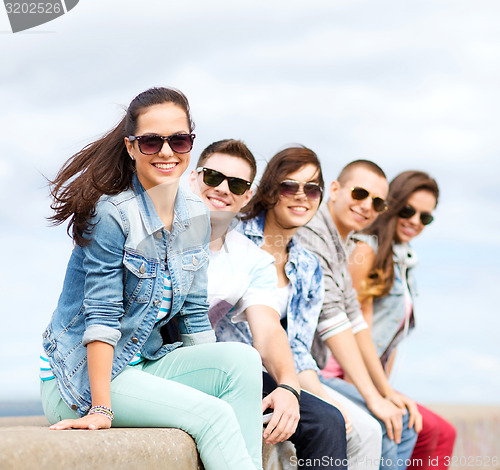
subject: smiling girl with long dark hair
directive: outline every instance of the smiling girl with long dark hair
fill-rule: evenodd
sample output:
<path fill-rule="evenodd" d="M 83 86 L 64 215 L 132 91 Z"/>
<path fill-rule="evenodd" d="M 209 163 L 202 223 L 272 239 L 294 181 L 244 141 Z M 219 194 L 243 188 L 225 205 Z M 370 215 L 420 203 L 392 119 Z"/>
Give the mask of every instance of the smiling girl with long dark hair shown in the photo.
<path fill-rule="evenodd" d="M 173 427 L 183 429 L 195 439 L 202 461 L 207 469 L 261 469 L 261 365 L 259 355 L 250 347 L 239 344 L 217 344 L 208 318 L 207 287 L 208 248 L 210 229 L 208 213 L 203 202 L 179 189 L 179 179 L 188 166 L 194 135 L 187 98 L 176 89 L 152 88 L 133 98 L 122 121 L 102 138 L 90 144 L 68 160 L 52 183 L 54 223 L 68 222 L 75 245 L 67 269 L 63 289 L 57 307 L 43 336 L 44 352 L 41 357 L 41 391 L 44 410 L 52 429 L 128 427 Z M 176 322 L 181 340 L 173 343 L 166 340 L 171 322 Z"/>

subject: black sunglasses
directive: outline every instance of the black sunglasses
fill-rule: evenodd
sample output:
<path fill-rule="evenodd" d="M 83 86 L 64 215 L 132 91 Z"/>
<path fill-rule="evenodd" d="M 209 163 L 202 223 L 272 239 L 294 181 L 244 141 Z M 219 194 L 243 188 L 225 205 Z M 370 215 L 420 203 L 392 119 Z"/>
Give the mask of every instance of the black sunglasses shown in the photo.
<path fill-rule="evenodd" d="M 351 187 L 351 195 L 352 199 L 357 200 L 363 200 L 369 197 L 371 197 L 374 210 L 379 213 L 384 212 L 387 208 L 387 202 L 383 199 L 377 196 L 372 196 L 366 189 L 359 187 Z"/>
<path fill-rule="evenodd" d="M 415 208 L 410 205 L 407 205 L 400 210 L 398 214 L 399 217 L 404 219 L 408 219 L 412 217 L 418 212 Z M 433 215 L 431 213 L 425 212 L 420 212 L 420 220 L 423 225 L 429 225 L 434 219 Z"/>
<path fill-rule="evenodd" d="M 216 187 L 220 185 L 223 181 L 227 179 L 229 189 L 233 194 L 238 195 L 242 195 L 251 187 L 251 183 L 243 179 L 235 177 L 229 177 L 218 171 L 209 168 L 203 167 L 198 167 L 196 170 L 198 173 L 203 172 L 203 182 L 208 186 L 212 187 Z"/>
<path fill-rule="evenodd" d="M 287 197 L 291 197 L 296 195 L 302 188 L 303 193 L 310 199 L 318 199 L 322 194 L 322 189 L 320 185 L 316 183 L 312 182 L 300 182 L 293 180 L 286 180 L 280 183 L 280 194 Z"/>
<path fill-rule="evenodd" d="M 134 136 L 127 136 L 130 142 L 137 140 L 140 152 L 146 155 L 152 155 L 158 153 L 163 147 L 166 140 L 173 152 L 181 154 L 189 153 L 192 150 L 195 134 L 174 134 L 169 136 L 152 135 Z"/>

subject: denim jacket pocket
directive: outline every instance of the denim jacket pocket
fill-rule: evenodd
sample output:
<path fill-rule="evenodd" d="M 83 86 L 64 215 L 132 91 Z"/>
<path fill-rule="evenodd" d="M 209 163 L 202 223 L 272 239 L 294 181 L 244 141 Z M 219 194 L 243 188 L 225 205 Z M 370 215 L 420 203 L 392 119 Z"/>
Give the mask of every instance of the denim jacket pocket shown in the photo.
<path fill-rule="evenodd" d="M 155 259 L 146 258 L 136 253 L 129 251 L 125 251 L 123 262 L 125 268 L 124 273 L 124 296 L 128 302 L 146 303 L 150 300 L 153 290 L 154 283 L 159 267 L 159 262 Z"/>
<path fill-rule="evenodd" d="M 191 291 L 194 278 L 197 271 L 208 263 L 209 257 L 207 253 L 201 248 L 183 252 L 180 259 L 182 269 L 181 272 L 182 277 L 181 288 L 181 293 L 185 296 Z"/>
<path fill-rule="evenodd" d="M 202 249 L 198 249 L 196 250 L 192 250 L 183 253 L 182 258 L 182 269 L 188 271 L 196 271 L 206 264 L 209 259 L 208 254 Z"/>

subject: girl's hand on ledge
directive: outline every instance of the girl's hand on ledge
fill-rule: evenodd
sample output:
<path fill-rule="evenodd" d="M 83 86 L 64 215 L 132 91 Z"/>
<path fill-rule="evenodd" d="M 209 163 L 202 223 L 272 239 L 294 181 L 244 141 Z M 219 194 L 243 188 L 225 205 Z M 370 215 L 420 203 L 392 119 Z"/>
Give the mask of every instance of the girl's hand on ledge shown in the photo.
<path fill-rule="evenodd" d="M 62 420 L 55 424 L 51 425 L 49 429 L 54 430 L 77 429 L 88 429 L 90 430 L 107 429 L 111 427 L 111 420 L 104 415 L 96 414 L 92 414 L 76 419 L 68 419 Z"/>
<path fill-rule="evenodd" d="M 410 415 L 408 425 L 408 429 L 413 427 L 418 434 L 422 429 L 422 417 L 418 409 L 416 402 L 410 398 L 398 392 L 393 391 L 391 395 L 386 397 L 396 404 L 399 408 L 403 409 L 407 409 Z"/>

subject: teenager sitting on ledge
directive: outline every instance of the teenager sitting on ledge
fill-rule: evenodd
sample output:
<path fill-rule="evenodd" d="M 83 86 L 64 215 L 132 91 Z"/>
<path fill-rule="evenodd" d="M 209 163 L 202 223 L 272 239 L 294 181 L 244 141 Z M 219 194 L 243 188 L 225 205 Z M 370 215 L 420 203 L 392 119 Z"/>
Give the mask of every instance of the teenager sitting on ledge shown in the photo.
<path fill-rule="evenodd" d="M 350 269 L 354 286 L 359 293 L 363 314 L 371 329 L 371 334 L 379 356 L 389 377 L 395 359 L 397 346 L 414 327 L 414 305 L 416 298 L 414 271 L 417 261 L 417 256 L 410 244 L 433 220 L 432 212 L 436 207 L 439 195 L 438 184 L 428 174 L 420 171 L 406 171 L 397 176 L 390 184 L 388 200 L 389 208 L 367 229 L 353 237 L 358 242 L 351 256 Z M 412 470 L 443 469 L 447 467 L 452 455 L 456 432 L 452 425 L 436 414 L 417 403 L 418 410 L 422 416 L 422 426 L 411 458 L 414 463 L 407 468 Z M 437 467 L 431 462 L 438 463 Z"/>
<path fill-rule="evenodd" d="M 172 427 L 184 430 L 194 438 L 206 470 L 261 469 L 262 452 L 260 404 L 261 398 L 261 361 L 254 349 L 240 344 L 217 344 L 208 318 L 207 287 L 208 247 L 210 230 L 208 212 L 201 201 L 179 189 L 179 179 L 188 166 L 194 137 L 188 102 L 183 94 L 173 89 L 153 88 L 138 95 L 131 103 L 122 121 L 102 138 L 87 146 L 67 161 L 52 184 L 54 223 L 68 222 L 75 244 L 67 269 L 62 293 L 49 325 L 43 335 L 42 376 L 41 391 L 43 407 L 52 429 L 102 429 L 111 427 Z M 182 342 L 164 343 L 163 330 L 174 319 L 178 322 Z"/>

